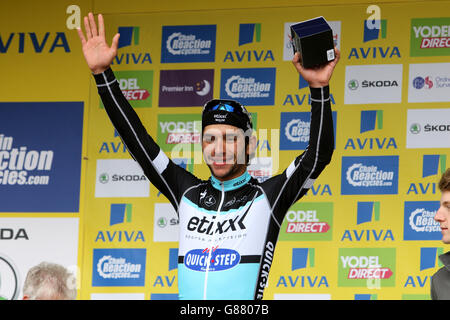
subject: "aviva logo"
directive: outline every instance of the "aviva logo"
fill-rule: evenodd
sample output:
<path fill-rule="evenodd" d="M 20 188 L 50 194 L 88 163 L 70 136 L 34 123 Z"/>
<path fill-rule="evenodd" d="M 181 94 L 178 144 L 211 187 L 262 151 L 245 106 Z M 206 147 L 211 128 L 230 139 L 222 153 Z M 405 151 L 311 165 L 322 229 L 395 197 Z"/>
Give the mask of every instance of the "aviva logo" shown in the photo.
<path fill-rule="evenodd" d="M 118 32 L 120 35 L 118 46 L 118 48 L 129 46 L 133 44 L 135 45 L 139 45 L 139 34 L 140 28 L 138 27 L 118 27 Z"/>
<path fill-rule="evenodd" d="M 439 255 L 443 254 L 443 248 L 429 247 L 424 247 L 426 248 L 421 248 L 420 257 L 420 271 L 436 267 L 436 262 L 437 260 L 437 265 L 439 268 L 443 266 L 439 259 L 438 258 Z"/>
<path fill-rule="evenodd" d="M 262 24 L 259 23 L 255 24 L 240 24 L 239 29 L 239 46 L 250 43 L 256 42 L 260 42 L 261 40 L 261 25 Z"/>
<path fill-rule="evenodd" d="M 446 165 L 446 155 L 423 155 L 423 168 L 422 177 L 424 178 L 429 176 L 438 175 L 442 175 L 445 171 L 447 166 Z M 440 166 L 440 171 L 439 169 Z"/>
<path fill-rule="evenodd" d="M 380 202 L 358 202 L 357 205 L 357 225 L 368 222 L 375 221 L 379 221 L 380 217 Z"/>
<path fill-rule="evenodd" d="M 379 39 L 384 39 L 386 38 L 387 30 L 387 20 L 383 19 L 381 20 L 365 20 L 364 23 L 364 37 L 363 42 L 366 42 Z"/>
<path fill-rule="evenodd" d="M 361 113 L 360 129 L 360 133 L 362 133 L 375 130 L 375 128 L 379 130 L 383 128 L 383 111 L 381 110 L 368 110 L 364 111 L 364 109 Z"/>
<path fill-rule="evenodd" d="M 110 215 L 110 226 L 123 223 L 126 222 L 131 222 L 132 218 L 132 204 L 111 204 Z"/>
<path fill-rule="evenodd" d="M 294 271 L 294 270 L 307 268 L 308 264 L 308 259 L 309 261 L 309 267 L 314 267 L 315 263 L 315 249 L 313 248 L 293 248 L 292 251 L 292 263 L 291 270 Z"/>

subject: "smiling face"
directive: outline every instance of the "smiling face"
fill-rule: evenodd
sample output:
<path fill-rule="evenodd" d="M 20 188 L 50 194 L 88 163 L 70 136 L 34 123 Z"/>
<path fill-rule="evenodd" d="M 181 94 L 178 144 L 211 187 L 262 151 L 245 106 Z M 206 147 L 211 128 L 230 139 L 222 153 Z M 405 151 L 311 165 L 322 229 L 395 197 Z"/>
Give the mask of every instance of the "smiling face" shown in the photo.
<path fill-rule="evenodd" d="M 230 180 L 240 176 L 246 171 L 246 156 L 248 148 L 245 143 L 245 137 L 242 130 L 233 126 L 225 124 L 215 124 L 206 126 L 203 133 L 202 146 L 204 159 L 214 176 L 221 181 Z"/>
<path fill-rule="evenodd" d="M 445 244 L 450 244 L 450 233 L 449 229 L 450 225 L 450 191 L 443 191 L 442 194 L 440 202 L 440 206 L 434 218 L 435 220 L 436 221 L 440 223 L 441 230 L 443 235 L 442 240 Z"/>

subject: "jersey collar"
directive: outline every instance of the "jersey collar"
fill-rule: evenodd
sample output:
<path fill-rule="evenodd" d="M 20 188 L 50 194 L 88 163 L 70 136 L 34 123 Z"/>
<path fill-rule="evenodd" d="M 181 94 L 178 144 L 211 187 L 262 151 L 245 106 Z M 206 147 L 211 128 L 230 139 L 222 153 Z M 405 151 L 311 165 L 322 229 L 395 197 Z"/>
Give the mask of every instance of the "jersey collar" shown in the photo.
<path fill-rule="evenodd" d="M 222 183 L 224 187 L 224 191 L 230 191 L 238 188 L 248 183 L 251 178 L 251 175 L 247 172 L 249 171 L 245 171 L 242 175 L 238 177 L 231 180 L 223 181 L 223 182 L 219 180 L 213 176 L 211 176 L 211 182 L 213 187 L 221 191 L 222 191 Z"/>

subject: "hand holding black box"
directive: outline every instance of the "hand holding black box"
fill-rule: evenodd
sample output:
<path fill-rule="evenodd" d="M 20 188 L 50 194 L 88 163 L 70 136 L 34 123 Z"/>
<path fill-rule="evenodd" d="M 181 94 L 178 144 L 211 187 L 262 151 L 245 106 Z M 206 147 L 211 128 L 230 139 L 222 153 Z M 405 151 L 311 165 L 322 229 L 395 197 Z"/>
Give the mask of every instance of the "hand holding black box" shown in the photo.
<path fill-rule="evenodd" d="M 294 53 L 299 52 L 300 56 L 300 62 L 304 68 L 313 68 L 327 63 L 335 59 L 333 35 L 330 27 L 323 17 L 318 17 L 316 18 L 297 23 L 290 26 Z"/>

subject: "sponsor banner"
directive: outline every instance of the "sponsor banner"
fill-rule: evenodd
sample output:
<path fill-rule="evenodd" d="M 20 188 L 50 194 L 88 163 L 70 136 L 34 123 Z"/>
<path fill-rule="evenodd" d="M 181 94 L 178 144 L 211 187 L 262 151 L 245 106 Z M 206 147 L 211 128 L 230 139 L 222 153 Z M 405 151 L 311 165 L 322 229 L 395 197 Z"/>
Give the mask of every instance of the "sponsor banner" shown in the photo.
<path fill-rule="evenodd" d="M 145 286 L 146 255 L 146 249 L 93 249 L 93 259 L 92 282 L 92 287 L 105 286 Z"/>
<path fill-rule="evenodd" d="M 153 89 L 153 71 L 148 70 L 144 71 L 113 71 L 119 84 L 120 88 L 122 92 L 125 97 L 134 108 L 152 107 Z M 102 102 L 100 98 L 100 107 L 103 108 L 104 107 Z"/>
<path fill-rule="evenodd" d="M 408 101 L 409 102 L 446 102 L 450 101 L 450 63 L 430 63 L 426 64 L 410 64 L 409 69 Z"/>
<path fill-rule="evenodd" d="M 274 296 L 274 300 L 331 300 L 331 294 L 289 294 L 275 293 Z"/>
<path fill-rule="evenodd" d="M 179 220 L 176 212 L 173 207 L 170 203 L 155 203 L 154 211 L 154 215 L 153 242 L 177 242 L 179 239 Z"/>
<path fill-rule="evenodd" d="M 248 173 L 253 177 L 259 181 L 261 183 L 265 181 L 271 177 L 272 175 L 272 157 L 258 157 L 251 159 L 249 166 L 247 168 Z"/>
<path fill-rule="evenodd" d="M 81 153 L 83 130 L 83 102 L 19 102 L 17 103 L 0 103 L 0 185 L 1 191 L 0 212 L 79 212 L 79 206 L 81 163 Z"/>
<path fill-rule="evenodd" d="M 304 150 L 308 147 L 310 134 L 311 112 L 281 112 L 280 117 L 280 150 Z M 336 140 L 336 131 L 337 111 L 332 111 L 334 134 Z"/>
<path fill-rule="evenodd" d="M 411 19 L 411 31 L 410 54 L 411 57 L 424 56 L 450 56 L 450 18 L 446 17 L 444 18 L 417 18 Z"/>
<path fill-rule="evenodd" d="M 33 267 L 44 261 L 63 265 L 71 271 L 75 271 L 77 267 L 79 227 L 79 218 L 44 218 L 0 218 L 0 299 L 21 299 L 23 286 L 28 270 Z M 77 286 L 77 282 L 73 278 L 69 285 Z"/>
<path fill-rule="evenodd" d="M 90 299 L 93 300 L 145 300 L 145 294 L 143 293 L 92 293 Z"/>
<path fill-rule="evenodd" d="M 131 159 L 98 159 L 97 163 L 95 189 L 95 198 L 112 197 L 148 197 L 150 190 L 150 183 L 137 162 Z"/>
<path fill-rule="evenodd" d="M 395 287 L 396 257 L 396 248 L 340 248 L 338 258 L 338 287 L 365 287 L 369 289 L 384 287 Z"/>
<path fill-rule="evenodd" d="M 197 150 L 196 148 L 201 151 L 201 113 L 197 114 L 184 114 L 180 115 L 172 114 L 158 114 L 158 120 L 157 143 L 163 151 L 171 151 L 176 150 L 180 153 L 179 157 L 188 158 L 192 158 L 191 149 Z M 182 155 L 184 151 L 188 152 L 188 155 Z M 176 156 L 172 155 L 171 158 Z"/>
<path fill-rule="evenodd" d="M 221 99 L 229 99 L 236 100 L 247 106 L 274 105 L 275 93 L 275 86 L 276 68 L 241 68 L 239 69 L 222 69 L 221 74 L 221 84 L 220 95 Z"/>
<path fill-rule="evenodd" d="M 278 239 L 281 241 L 328 241 L 332 240 L 333 228 L 333 203 L 329 202 L 325 203 L 309 203 L 301 202 L 293 205 L 286 214 L 282 223 L 280 233 Z"/>
<path fill-rule="evenodd" d="M 163 107 L 203 106 L 207 101 L 213 99 L 214 69 L 205 69 L 203 70 L 160 70 L 160 76 L 159 99 L 159 106 Z"/>
<path fill-rule="evenodd" d="M 284 30 L 283 37 L 284 41 L 283 52 L 283 61 L 291 61 L 293 58 L 292 40 L 290 28 L 289 26 L 298 22 L 285 22 L 284 25 Z M 333 34 L 334 45 L 340 50 L 341 28 L 341 21 L 327 21 L 329 25 L 332 30 Z"/>
<path fill-rule="evenodd" d="M 345 104 L 362 104 L 385 103 L 400 103 L 402 96 L 402 74 L 403 64 L 386 64 L 384 65 L 372 65 L 350 66 L 346 66 L 345 81 L 345 96 L 344 98 Z"/>
<path fill-rule="evenodd" d="M 407 109 L 407 125 L 406 148 L 450 148 L 450 108 L 445 109 Z"/>
<path fill-rule="evenodd" d="M 364 157 L 342 157 L 341 186 L 341 194 L 344 195 L 371 194 L 398 194 L 398 182 L 399 160 L 399 156 L 366 156 Z"/>
<path fill-rule="evenodd" d="M 161 56 L 161 63 L 174 63 L 197 62 L 215 62 L 216 31 L 216 25 L 186 25 L 184 26 L 163 26 L 162 29 Z"/>
<path fill-rule="evenodd" d="M 440 227 L 440 223 L 435 221 L 434 217 L 440 205 L 439 201 L 405 201 L 404 206 L 404 240 L 441 240 L 442 236 Z"/>

